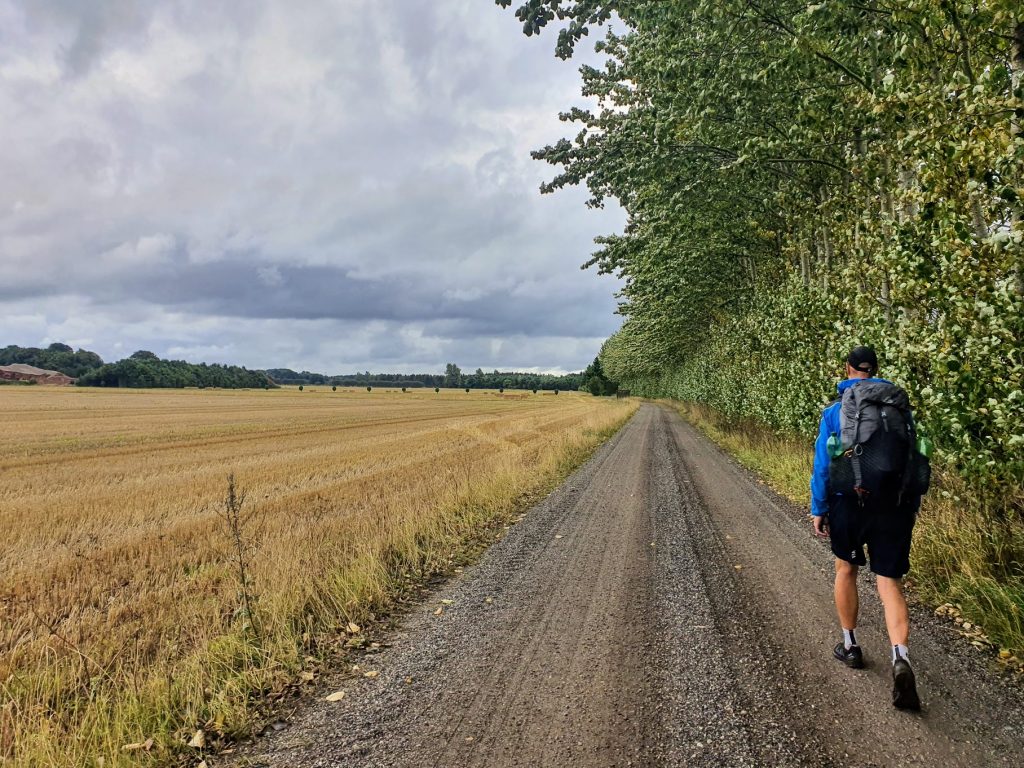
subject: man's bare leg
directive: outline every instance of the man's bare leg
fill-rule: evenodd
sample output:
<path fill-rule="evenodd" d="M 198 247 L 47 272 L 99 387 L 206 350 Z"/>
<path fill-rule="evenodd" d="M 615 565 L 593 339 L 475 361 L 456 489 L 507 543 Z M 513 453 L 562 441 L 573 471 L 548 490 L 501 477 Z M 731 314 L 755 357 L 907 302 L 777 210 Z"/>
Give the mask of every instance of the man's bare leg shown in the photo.
<path fill-rule="evenodd" d="M 838 617 L 843 630 L 856 630 L 859 610 L 859 599 L 857 587 L 858 567 L 836 557 L 835 564 L 836 571 L 834 593 Z"/>
<path fill-rule="evenodd" d="M 907 646 L 909 633 L 909 613 L 903 590 L 902 580 L 889 577 L 877 576 L 877 588 L 884 607 L 886 624 L 891 646 Z"/>
<path fill-rule="evenodd" d="M 899 709 L 920 710 L 920 700 L 916 688 L 915 676 L 909 664 L 907 644 L 909 635 L 909 613 L 903 590 L 901 579 L 881 576 L 877 576 L 878 591 L 884 607 L 886 623 L 892 649 L 893 673 L 893 704 Z"/>

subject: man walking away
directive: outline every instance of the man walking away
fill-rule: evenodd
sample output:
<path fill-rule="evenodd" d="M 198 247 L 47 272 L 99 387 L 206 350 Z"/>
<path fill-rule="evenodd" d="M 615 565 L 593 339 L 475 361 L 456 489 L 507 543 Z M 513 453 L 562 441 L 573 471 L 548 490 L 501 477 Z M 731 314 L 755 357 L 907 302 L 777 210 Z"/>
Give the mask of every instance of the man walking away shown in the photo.
<path fill-rule="evenodd" d="M 872 348 L 859 345 L 849 353 L 846 364 L 847 379 L 838 383 L 839 398 L 824 409 L 816 443 L 811 488 L 814 535 L 831 538 L 831 548 L 836 558 L 835 601 L 844 639 L 834 647 L 834 658 L 856 670 L 865 665 L 856 637 L 859 603 L 857 583 L 859 567 L 867 564 L 864 549 L 866 544 L 883 607 L 892 650 L 893 705 L 904 710 L 921 708 L 908 651 L 909 615 L 901 578 L 908 572 L 911 535 L 924 486 L 911 476 L 922 461 L 916 458 L 916 434 L 905 391 L 877 376 L 878 360 Z"/>

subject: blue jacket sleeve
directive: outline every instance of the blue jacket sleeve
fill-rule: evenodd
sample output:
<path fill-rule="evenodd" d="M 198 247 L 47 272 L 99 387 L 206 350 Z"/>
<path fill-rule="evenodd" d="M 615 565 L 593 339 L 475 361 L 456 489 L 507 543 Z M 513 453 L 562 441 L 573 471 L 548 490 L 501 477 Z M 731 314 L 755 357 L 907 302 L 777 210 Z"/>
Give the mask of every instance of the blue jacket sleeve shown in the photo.
<path fill-rule="evenodd" d="M 810 484 L 811 498 L 811 513 L 815 516 L 827 515 L 828 509 L 828 500 L 827 487 L 830 458 L 827 447 L 827 441 L 832 432 L 827 416 L 828 409 L 822 415 L 818 436 L 815 443 L 813 470 Z"/>

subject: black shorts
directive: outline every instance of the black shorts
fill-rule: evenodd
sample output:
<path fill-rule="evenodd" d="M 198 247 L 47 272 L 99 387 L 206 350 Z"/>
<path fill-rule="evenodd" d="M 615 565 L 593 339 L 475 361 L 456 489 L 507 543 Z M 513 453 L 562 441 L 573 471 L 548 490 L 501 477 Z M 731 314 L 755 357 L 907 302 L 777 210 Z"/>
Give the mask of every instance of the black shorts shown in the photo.
<path fill-rule="evenodd" d="M 829 501 L 828 519 L 832 551 L 836 557 L 855 565 L 862 566 L 867 564 L 864 549 L 866 545 L 870 559 L 870 570 L 881 577 L 902 578 L 910 569 L 909 557 L 912 533 L 916 519 L 917 501 L 901 504 L 868 501 L 862 506 L 855 495 L 831 495 Z"/>

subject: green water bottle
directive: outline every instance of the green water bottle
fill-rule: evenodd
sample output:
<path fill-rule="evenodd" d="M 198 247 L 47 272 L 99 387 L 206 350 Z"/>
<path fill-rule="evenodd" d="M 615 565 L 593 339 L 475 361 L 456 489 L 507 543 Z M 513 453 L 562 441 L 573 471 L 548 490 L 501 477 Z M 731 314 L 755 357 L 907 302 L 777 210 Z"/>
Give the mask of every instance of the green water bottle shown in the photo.
<path fill-rule="evenodd" d="M 919 433 L 917 439 L 916 448 L 919 454 L 929 459 L 933 451 L 933 443 L 927 436 L 922 433 Z"/>
<path fill-rule="evenodd" d="M 833 458 L 837 458 L 843 454 L 842 444 L 840 438 L 834 433 L 830 435 L 827 441 L 827 451 L 829 456 Z"/>

